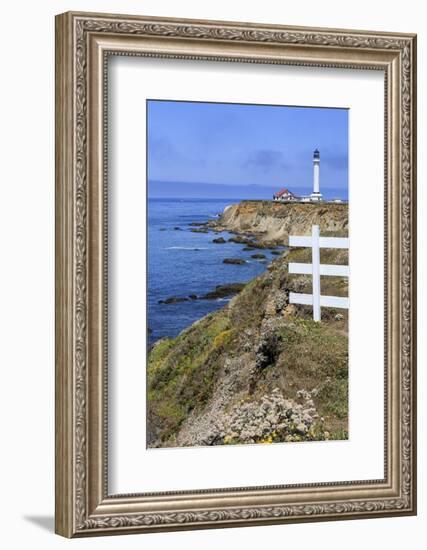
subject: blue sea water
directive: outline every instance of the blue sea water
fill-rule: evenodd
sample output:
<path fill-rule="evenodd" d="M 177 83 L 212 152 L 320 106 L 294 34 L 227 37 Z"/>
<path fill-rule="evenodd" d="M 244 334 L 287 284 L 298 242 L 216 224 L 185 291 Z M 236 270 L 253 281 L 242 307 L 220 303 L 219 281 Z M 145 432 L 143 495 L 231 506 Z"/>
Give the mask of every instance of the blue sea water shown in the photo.
<path fill-rule="evenodd" d="M 191 294 L 201 296 L 212 290 L 218 285 L 249 281 L 264 272 L 268 264 L 275 256 L 268 250 L 243 251 L 244 245 L 228 242 L 221 244 L 212 243 L 213 239 L 221 236 L 226 240 L 232 236 L 229 232 L 219 233 L 197 233 L 191 231 L 190 223 L 207 221 L 218 216 L 228 204 L 238 203 L 240 199 L 149 199 L 148 204 L 148 325 L 151 330 L 149 337 L 150 344 L 162 337 L 175 337 L 184 329 L 207 314 L 224 306 L 230 298 L 215 300 L 201 299 L 169 304 L 160 304 L 159 300 L 164 300 L 172 296 L 187 297 Z M 243 258 L 248 262 L 241 265 L 231 265 L 222 263 L 225 258 Z M 250 257 L 257 252 L 263 252 L 267 257 L 264 262 Z"/>

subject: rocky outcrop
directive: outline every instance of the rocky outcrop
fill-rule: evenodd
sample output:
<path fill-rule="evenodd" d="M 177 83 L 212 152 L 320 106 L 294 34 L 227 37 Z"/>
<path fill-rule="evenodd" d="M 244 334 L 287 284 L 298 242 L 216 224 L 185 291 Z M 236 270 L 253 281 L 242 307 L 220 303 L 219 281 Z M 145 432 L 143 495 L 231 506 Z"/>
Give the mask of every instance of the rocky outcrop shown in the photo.
<path fill-rule="evenodd" d="M 242 265 L 246 263 L 247 262 L 243 259 L 239 258 L 225 258 L 223 261 L 224 264 L 238 265 Z"/>
<path fill-rule="evenodd" d="M 288 244 L 289 233 L 305 235 L 310 233 L 312 225 L 319 225 L 321 233 L 335 234 L 347 232 L 348 226 L 348 205 L 335 203 L 276 203 L 272 201 L 242 201 L 242 202 L 228 206 L 217 220 L 209 221 L 208 226 L 217 230 L 229 231 L 244 234 L 244 236 L 234 237 L 230 240 L 246 244 L 251 241 L 247 236 L 255 235 L 260 243 L 264 242 Z"/>
<path fill-rule="evenodd" d="M 159 300 L 158 303 L 167 305 L 185 302 L 192 300 L 213 300 L 230 296 L 238 294 L 241 290 L 245 287 L 246 283 L 228 283 L 230 284 L 218 285 L 215 288 L 215 289 L 203 295 L 199 296 L 195 294 L 191 294 L 185 297 L 179 296 L 172 296 L 167 298 L 163 300 Z"/>
<path fill-rule="evenodd" d="M 181 303 L 187 301 L 189 301 L 189 298 L 185 297 L 171 296 L 173 297 L 169 297 L 164 300 L 159 300 L 158 303 L 161 304 L 170 304 Z"/>
<path fill-rule="evenodd" d="M 215 289 L 202 296 L 203 299 L 216 299 L 234 295 L 238 293 L 245 287 L 245 283 L 229 283 L 231 284 L 220 285 L 216 286 Z"/>

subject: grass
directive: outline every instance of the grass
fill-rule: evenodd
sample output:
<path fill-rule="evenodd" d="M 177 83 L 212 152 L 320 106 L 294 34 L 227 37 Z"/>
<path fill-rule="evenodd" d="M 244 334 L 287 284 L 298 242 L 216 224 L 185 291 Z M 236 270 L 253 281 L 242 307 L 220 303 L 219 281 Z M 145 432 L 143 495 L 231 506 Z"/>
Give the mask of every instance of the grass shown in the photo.
<path fill-rule="evenodd" d="M 229 328 L 230 324 L 228 318 L 221 313 L 209 315 L 182 333 L 176 339 L 165 339 L 158 342 L 153 348 L 149 355 L 148 370 L 148 401 L 150 413 L 158 418 L 162 427 L 161 438 L 167 438 L 174 434 L 182 422 L 196 406 L 201 407 L 206 403 L 211 395 L 219 365 L 219 352 L 232 337 L 232 332 Z"/>
<path fill-rule="evenodd" d="M 310 319 L 298 318 L 291 323 L 284 325 L 277 330 L 278 340 L 280 344 L 281 352 L 274 366 L 266 370 L 264 376 L 260 378 L 259 385 L 263 390 L 274 385 L 279 386 L 285 396 L 294 399 L 298 390 L 303 388 L 313 393 L 313 399 L 320 415 L 325 418 L 325 429 L 346 428 L 348 413 L 348 339 L 346 334 L 338 331 L 327 322 L 317 323 Z"/>

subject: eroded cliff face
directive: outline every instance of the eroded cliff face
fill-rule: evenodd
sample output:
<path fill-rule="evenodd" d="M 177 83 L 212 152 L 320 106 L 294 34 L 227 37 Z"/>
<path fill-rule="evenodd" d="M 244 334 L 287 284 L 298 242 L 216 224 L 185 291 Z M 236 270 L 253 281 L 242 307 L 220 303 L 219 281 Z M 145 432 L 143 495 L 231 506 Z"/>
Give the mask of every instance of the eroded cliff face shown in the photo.
<path fill-rule="evenodd" d="M 332 204 L 290 203 L 276 203 L 272 201 L 242 201 L 242 202 L 228 206 L 218 220 L 210 222 L 209 226 L 217 230 L 226 230 L 241 233 L 257 235 L 261 241 L 275 242 L 287 245 L 289 235 L 310 235 L 312 225 L 319 225 L 321 234 L 348 236 L 348 205 L 336 203 Z"/>

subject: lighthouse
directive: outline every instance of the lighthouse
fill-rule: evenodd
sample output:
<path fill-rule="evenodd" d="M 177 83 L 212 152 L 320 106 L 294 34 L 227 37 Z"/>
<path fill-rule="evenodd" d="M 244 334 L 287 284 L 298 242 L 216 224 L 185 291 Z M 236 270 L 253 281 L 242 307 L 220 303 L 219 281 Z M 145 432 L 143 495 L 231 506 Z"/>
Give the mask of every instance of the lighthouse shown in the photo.
<path fill-rule="evenodd" d="M 313 154 L 313 191 L 310 196 L 311 201 L 322 201 L 322 195 L 320 192 L 320 154 L 318 149 L 316 149 Z"/>

